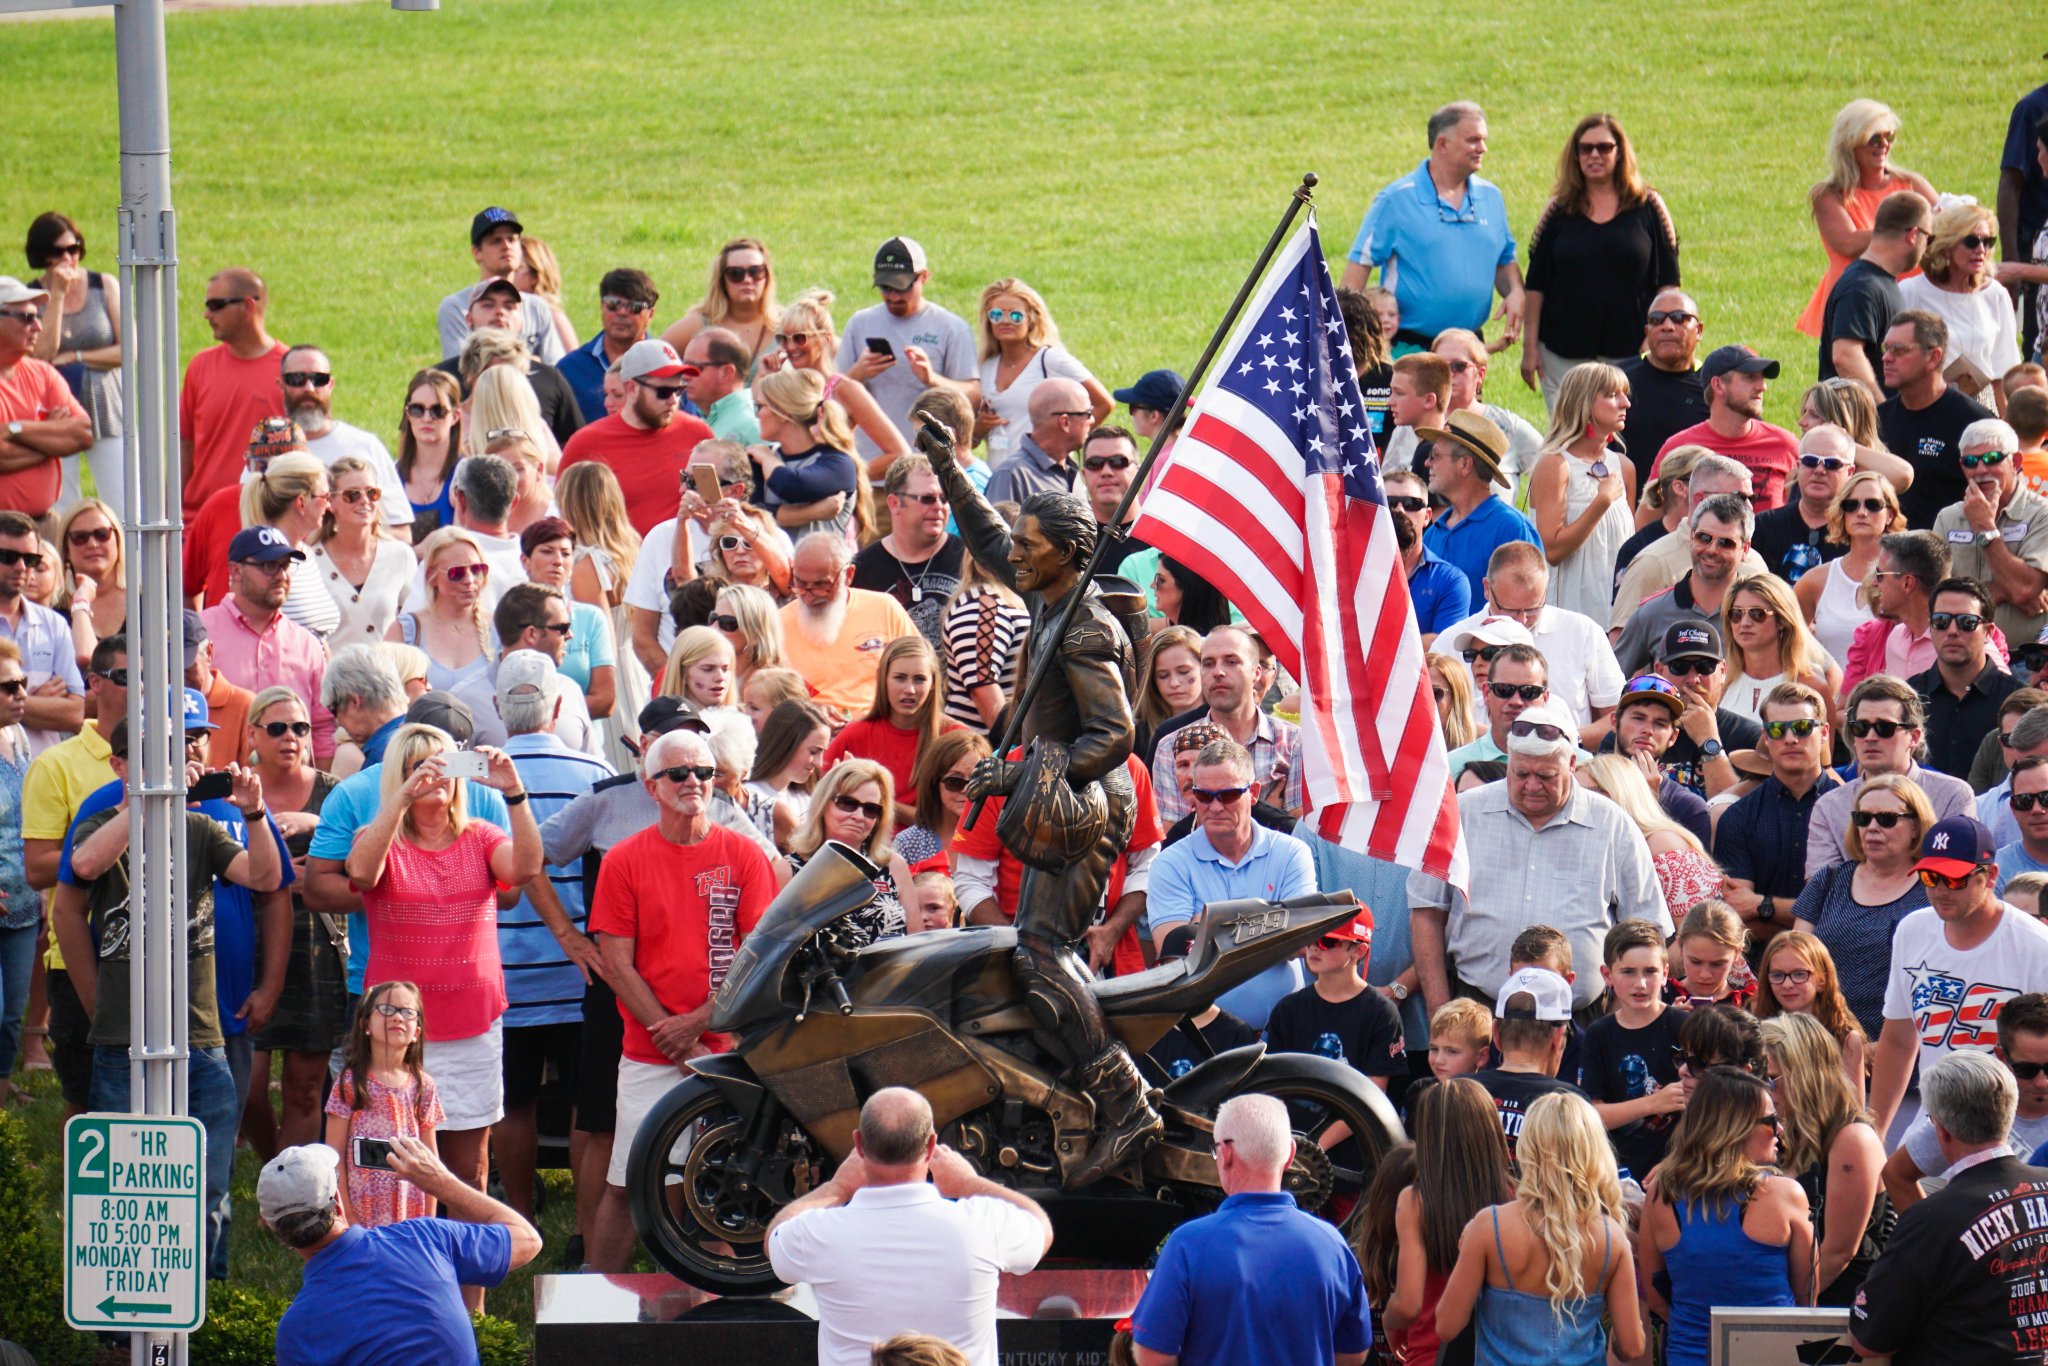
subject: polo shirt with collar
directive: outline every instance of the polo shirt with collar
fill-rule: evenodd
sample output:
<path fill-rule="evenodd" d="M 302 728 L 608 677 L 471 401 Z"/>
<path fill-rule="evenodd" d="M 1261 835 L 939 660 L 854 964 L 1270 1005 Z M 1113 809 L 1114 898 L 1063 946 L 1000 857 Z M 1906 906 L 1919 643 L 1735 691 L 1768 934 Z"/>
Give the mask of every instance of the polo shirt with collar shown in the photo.
<path fill-rule="evenodd" d="M 1653 541 L 1631 560 L 1616 588 L 1613 612 L 1608 623 L 1610 630 L 1624 628 L 1641 605 L 1653 599 L 1688 575 L 1691 570 L 1690 530 L 1683 525 L 1677 530 L 1668 532 Z M 1772 571 L 1753 547 L 1746 552 L 1735 573 L 1736 580 Z"/>
<path fill-rule="evenodd" d="M 1492 307 L 1497 269 L 1515 263 L 1517 249 L 1500 189 L 1479 175 L 1469 176 L 1461 204 L 1447 203 L 1432 177 L 1427 156 L 1413 172 L 1386 185 L 1375 198 L 1346 257 L 1352 262 L 1381 269 L 1383 286 L 1393 292 L 1399 306 L 1402 331 L 1430 337 L 1449 327 L 1482 331 Z"/>
<path fill-rule="evenodd" d="M 1451 781 L 1455 784 L 1466 768 L 1475 763 L 1505 762 L 1506 752 L 1492 740 L 1490 728 L 1483 731 L 1472 741 L 1449 752 L 1446 758 Z"/>
<path fill-rule="evenodd" d="M 1937 659 L 1930 626 L 1916 635 L 1904 621 L 1893 622 L 1886 634 L 1883 647 L 1884 672 L 1898 678 L 1909 679 L 1935 668 Z"/>
<path fill-rule="evenodd" d="M 1994 519 L 1998 536 L 2012 553 L 2037 570 L 2048 571 L 2048 500 L 2022 482 Z M 1951 576 L 1973 578 L 1989 586 L 1994 580 L 1988 548 L 1980 547 L 1959 502 L 1942 509 L 1931 529 L 1949 547 Z M 1992 609 L 1995 622 L 2010 641 L 2034 642 L 2048 625 L 2048 613 L 2031 613 L 2010 602 L 1997 602 Z"/>
<path fill-rule="evenodd" d="M 821 1366 L 869 1366 L 873 1343 L 907 1331 L 931 1333 L 958 1347 L 972 1366 L 997 1366 L 996 1295 L 1000 1273 L 1022 1274 L 1035 1268 L 1044 1250 L 1044 1227 L 1022 1207 L 989 1195 L 948 1200 L 927 1182 L 862 1187 L 842 1206 L 805 1212 L 779 1225 L 767 1242 L 771 1264 L 782 1280 L 809 1284 L 818 1306 L 818 1361 Z"/>
<path fill-rule="evenodd" d="M 984 494 L 990 502 L 1014 501 L 1021 502 L 1037 492 L 1074 492 L 1078 468 L 1072 459 L 1056 460 L 1027 433 L 1020 437 L 1015 450 L 994 469 Z"/>
<path fill-rule="evenodd" d="M 1248 898 L 1275 901 L 1317 892 L 1312 854 L 1300 839 L 1254 824 L 1251 844 L 1242 858 L 1231 862 L 1215 849 L 1204 829 L 1194 829 L 1188 837 L 1162 850 L 1152 864 L 1148 890 L 1147 918 L 1150 928 L 1194 921 L 1202 908 L 1213 902 Z M 1263 1029 L 1274 1003 L 1304 985 L 1301 961 L 1297 956 L 1273 966 L 1218 998 L 1217 1004 L 1256 1029 Z"/>
<path fill-rule="evenodd" d="M 606 337 L 601 328 L 592 339 L 562 357 L 555 367 L 573 392 L 582 413 L 589 420 L 605 413 L 603 382 L 612 360 L 605 350 Z"/>
<path fill-rule="evenodd" d="M 1464 574 L 1425 545 L 1422 549 L 1422 558 L 1408 577 L 1408 587 L 1419 634 L 1430 635 L 1439 634 L 1470 614 L 1471 584 Z"/>
<path fill-rule="evenodd" d="M 1463 573 L 1468 581 L 1471 602 L 1482 601 L 1488 564 L 1498 546 L 1519 541 L 1540 545 L 1540 537 L 1531 519 L 1497 496 L 1491 495 L 1464 517 L 1459 520 L 1454 511 L 1447 510 L 1424 531 L 1424 547 Z"/>
<path fill-rule="evenodd" d="M 215 648 L 215 667 L 237 686 L 255 693 L 272 686 L 287 686 L 304 700 L 309 710 L 314 753 L 318 759 L 331 759 L 335 749 L 335 720 L 320 700 L 327 655 L 321 640 L 280 612 L 260 631 L 244 614 L 238 600 L 231 596 L 201 612 L 202 621 Z"/>
<path fill-rule="evenodd" d="M 758 444 L 761 438 L 755 402 L 749 389 L 743 385 L 729 394 L 713 402 L 703 416 L 717 438 L 736 442 L 743 446 Z"/>
<path fill-rule="evenodd" d="M 1979 671 L 1959 697 L 1943 679 L 1938 665 L 1907 679 L 1908 685 L 1921 694 L 1926 706 L 1926 743 L 1929 767 L 1958 778 L 1966 778 L 1978 747 L 1986 734 L 1997 727 L 2000 704 L 2023 685 L 1988 655 Z"/>
<path fill-rule="evenodd" d="M 1842 784 L 1824 795 L 1814 807 L 1808 834 L 1805 873 L 1809 880 L 1831 864 L 1847 861 L 1846 837 L 1860 776 L 1853 768 L 1841 771 Z M 1938 821 L 1957 815 L 1978 815 L 1981 802 L 1965 781 L 1914 763 L 1905 774 L 1927 795 Z"/>
<path fill-rule="evenodd" d="M 1712 852 L 1728 878 L 1748 881 L 1756 892 L 1779 900 L 1779 916 L 1789 923 L 1790 902 L 1805 887 L 1807 845 L 1815 806 L 1823 796 L 1842 784 L 1825 769 L 1804 796 L 1795 796 L 1774 774 L 1722 813 Z"/>
<path fill-rule="evenodd" d="M 20 649 L 27 688 L 32 690 L 54 676 L 63 680 L 68 694 L 83 697 L 86 688 L 77 661 L 68 621 L 63 614 L 21 596 L 16 599 L 19 607 L 19 622 L 11 622 L 0 612 L 0 636 L 12 640 Z M 68 737 L 72 733 L 24 726 L 30 755 L 40 755 Z"/>
<path fill-rule="evenodd" d="M 1669 589 L 1642 603 L 1613 645 L 1613 653 L 1620 668 L 1629 676 L 1647 671 L 1655 659 L 1664 635 L 1671 625 L 1687 620 L 1712 622 L 1721 614 L 1702 611 L 1697 607 L 1689 571 Z"/>
<path fill-rule="evenodd" d="M 1284 798 L 1280 804 L 1291 813 L 1305 809 L 1305 785 L 1299 728 L 1262 710 L 1256 714 L 1254 731 L 1247 748 L 1250 757 L 1255 786 L 1262 791 L 1285 769 Z M 1163 825 L 1170 825 L 1192 810 L 1190 800 L 1181 793 L 1174 769 L 1171 746 L 1159 743 L 1180 726 L 1162 728 L 1154 743 L 1152 777 L 1157 809 Z M 1212 712 L 1204 710 L 1188 719 L 1215 719 Z"/>

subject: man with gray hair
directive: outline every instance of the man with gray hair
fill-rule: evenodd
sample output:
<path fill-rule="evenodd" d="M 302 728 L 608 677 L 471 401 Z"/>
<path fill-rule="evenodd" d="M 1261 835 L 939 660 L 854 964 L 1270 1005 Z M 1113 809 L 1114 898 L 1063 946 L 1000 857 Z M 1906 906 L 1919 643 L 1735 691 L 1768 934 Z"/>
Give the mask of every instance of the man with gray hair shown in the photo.
<path fill-rule="evenodd" d="M 1028 396 L 1027 410 L 1032 430 L 1019 436 L 1011 453 L 995 466 L 984 494 L 990 502 L 1015 501 L 1020 503 L 1035 492 L 1074 492 L 1078 472 L 1075 454 L 1081 450 L 1095 419 L 1089 392 L 1077 380 L 1055 376 L 1041 380 Z"/>
<path fill-rule="evenodd" d="M 509 461 L 494 454 L 465 455 L 457 465 L 450 491 L 456 525 L 476 539 L 489 570 L 478 606 L 488 616 L 506 591 L 527 580 L 518 536 L 509 531 L 509 516 L 517 496 L 517 473 Z M 428 604 L 424 562 L 417 570 L 403 610 L 410 613 L 424 611 Z"/>
<path fill-rule="evenodd" d="M 1521 331 L 1525 291 L 1504 200 L 1497 186 L 1478 175 L 1487 151 L 1487 120 L 1481 107 L 1461 100 L 1436 109 L 1426 128 L 1428 154 L 1414 171 L 1391 182 L 1377 194 L 1349 251 L 1341 282 L 1346 289 L 1365 290 L 1376 267 L 1399 304 L 1400 328 L 1392 341 L 1425 349 L 1442 330 L 1460 327 L 1479 333 L 1487 320 L 1493 294 L 1501 296 L 1502 345 L 1514 343 Z"/>
<path fill-rule="evenodd" d="M 1960 1051 L 1947 1054 L 1922 1070 L 1921 1094 L 1946 1166 L 1944 1188 L 1903 1212 L 1849 1312 L 1852 1344 L 1860 1355 L 1910 1363 L 1999 1366 L 2042 1358 L 2039 1285 L 2040 1251 L 2048 1210 L 2041 1193 L 2048 1173 L 2009 1153 L 2007 1139 L 2018 1102 L 2017 1084 L 2009 1069 L 1984 1052 Z"/>
<path fill-rule="evenodd" d="M 403 723 L 408 702 L 403 683 L 388 653 L 375 645 L 347 645 L 333 651 L 322 679 L 320 702 L 333 714 L 337 726 L 362 752 L 364 766 L 381 763 L 385 746 Z"/>
<path fill-rule="evenodd" d="M 835 707 L 848 717 L 864 716 L 875 697 L 877 663 L 884 648 L 893 640 L 919 632 L 899 601 L 887 593 L 853 587 L 854 559 L 844 536 L 835 531 L 816 531 L 798 541 L 791 563 L 790 586 L 796 598 L 780 609 L 785 662 L 808 680 L 819 704 Z"/>
<path fill-rule="evenodd" d="M 1408 880 L 1417 973 L 1427 1008 L 1432 1014 L 1455 994 L 1493 1003 L 1510 973 L 1510 947 L 1521 932 L 1539 923 L 1555 927 L 1570 941 L 1575 962 L 1599 962 L 1607 929 L 1630 918 L 1650 921 L 1669 936 L 1674 930 L 1642 833 L 1613 801 L 1574 782 L 1578 731 L 1568 712 L 1548 701 L 1526 709 L 1509 725 L 1507 779 L 1461 792 L 1458 801 L 1473 868 L 1489 869 L 1489 876 L 1474 879 L 1469 895 L 1418 870 Z M 1597 1016 L 1601 982 L 1587 972 L 1576 983 L 1576 1006 L 1583 1023 Z"/>
<path fill-rule="evenodd" d="M 1214 1125 L 1215 1162 L 1225 1199 L 1217 1212 L 1176 1227 L 1159 1253 L 1158 1264 L 1132 1317 L 1133 1341 L 1140 1366 L 1182 1362 L 1186 1366 L 1230 1366 L 1254 1362 L 1325 1362 L 1359 1366 L 1372 1344 L 1370 1309 L 1357 1260 L 1334 1225 L 1302 1211 L 1282 1186 L 1297 1149 L 1286 1106 L 1273 1096 L 1236 1095 L 1222 1104 Z M 1247 1279 L 1244 1267 L 1270 1267 L 1274 1274 Z"/>
<path fill-rule="evenodd" d="M 1957 445 L 1966 490 L 1962 500 L 1941 510 L 1931 530 L 1949 547 L 1951 576 L 1972 578 L 1989 589 L 1993 600 L 1993 620 L 2013 644 L 2037 641 L 2048 622 L 2048 500 L 2020 478 L 2020 443 L 2015 429 L 2001 418 L 1978 418 L 1963 429 Z"/>
<path fill-rule="evenodd" d="M 1624 674 L 1635 675 L 1648 667 L 1658 644 L 1671 626 L 1685 620 L 1714 620 L 1720 617 L 1726 597 L 1738 578 L 1738 567 L 1754 554 L 1750 546 L 1756 520 L 1748 502 L 1735 494 L 1716 494 L 1695 503 L 1689 522 L 1691 570 L 1666 590 L 1640 604 L 1615 642 L 1614 653 Z"/>
<path fill-rule="evenodd" d="M 1690 515 L 1709 498 L 1730 495 L 1750 504 L 1753 478 L 1747 467 L 1729 457 L 1705 452 L 1694 460 L 1687 478 L 1688 507 L 1670 532 L 1648 544 L 1634 557 L 1620 577 L 1608 625 L 1610 636 L 1617 639 L 1640 606 L 1681 580 L 1692 566 Z M 1753 549 L 1744 554 L 1735 573 L 1738 579 L 1768 572 L 1768 566 Z M 1624 663 L 1624 672 L 1634 672 Z"/>
<path fill-rule="evenodd" d="M 917 1091 L 889 1086 L 877 1091 L 863 1104 L 851 1151 L 829 1181 L 782 1208 L 768 1226 L 767 1245 L 771 1263 L 782 1280 L 810 1285 L 817 1301 L 819 1366 L 867 1366 L 873 1344 L 905 1331 L 927 1332 L 954 1345 L 973 1366 L 996 1366 L 996 1292 L 1000 1273 L 1020 1275 L 1032 1270 L 1052 1244 L 1054 1227 L 1043 1209 L 1028 1196 L 980 1177 L 968 1161 L 937 1140 L 930 1103 Z"/>

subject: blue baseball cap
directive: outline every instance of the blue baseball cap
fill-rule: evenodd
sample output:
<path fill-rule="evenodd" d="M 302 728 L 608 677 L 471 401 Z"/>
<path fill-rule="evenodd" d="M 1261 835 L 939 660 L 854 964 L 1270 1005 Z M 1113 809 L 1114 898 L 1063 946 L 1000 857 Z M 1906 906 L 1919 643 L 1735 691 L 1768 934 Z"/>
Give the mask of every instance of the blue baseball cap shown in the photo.
<path fill-rule="evenodd" d="M 1142 407 L 1164 413 L 1170 410 L 1186 386 L 1186 379 L 1178 373 L 1169 369 L 1155 369 L 1145 373 L 1131 386 L 1114 390 L 1113 398 L 1127 407 Z"/>
<path fill-rule="evenodd" d="M 478 246 L 493 229 L 501 225 L 509 225 L 515 232 L 523 234 L 523 227 L 512 212 L 502 207 L 492 206 L 482 210 L 473 218 L 471 232 L 472 248 Z"/>
<path fill-rule="evenodd" d="M 227 558 L 230 563 L 268 563 L 286 559 L 302 561 L 306 558 L 304 553 L 294 548 L 278 530 L 268 524 L 244 528 L 235 534 L 230 545 Z"/>
<path fill-rule="evenodd" d="M 1966 877 L 1981 866 L 1995 861 L 1997 846 L 1986 826 L 1970 816 L 1958 815 L 1941 820 L 1928 830 L 1922 841 L 1921 857 L 1915 865 L 1916 871 L 1926 870 L 1957 878 Z"/>
<path fill-rule="evenodd" d="M 187 687 L 183 690 L 184 723 L 186 731 L 205 730 L 211 731 L 218 728 L 210 720 L 210 712 L 205 696 L 194 688 Z"/>

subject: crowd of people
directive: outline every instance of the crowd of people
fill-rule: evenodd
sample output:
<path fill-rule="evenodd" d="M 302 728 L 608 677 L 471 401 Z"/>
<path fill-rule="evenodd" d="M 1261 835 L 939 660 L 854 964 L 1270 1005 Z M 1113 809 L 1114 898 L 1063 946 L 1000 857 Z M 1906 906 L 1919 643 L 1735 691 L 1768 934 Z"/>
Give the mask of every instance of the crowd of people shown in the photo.
<path fill-rule="evenodd" d="M 1022 867 L 965 797 L 1015 698 L 1028 606 L 962 544 L 946 484 L 912 439 L 924 421 L 948 430 L 975 495 L 1011 522 L 1033 494 L 1069 493 L 1151 614 L 1132 679 L 1134 832 L 1081 945 L 1091 970 L 1117 976 L 1184 953 L 1207 902 L 1353 888 L 1367 910 L 1295 959 L 1233 989 L 1193 1022 L 1216 1049 L 1254 1040 L 1348 1062 L 1396 1103 L 1414 1141 L 1384 1156 L 1352 1249 L 1380 1351 L 1397 1360 L 1642 1358 L 1658 1321 L 1668 1362 L 1704 1362 L 1711 1305 L 1851 1306 L 1859 1343 L 1915 1361 L 2032 1352 L 2028 1297 L 2005 1283 L 2027 1233 L 1993 1219 L 2048 1126 L 2048 690 L 2048 375 L 2039 364 L 2048 254 L 2048 86 L 2015 109 L 1994 209 L 1892 164 L 1899 118 L 1860 99 L 1836 119 L 1811 211 L 1829 264 L 1803 316 L 1822 378 L 1798 398 L 1795 434 L 1762 416 L 1781 364 L 1731 340 L 1699 354 L 1710 322 L 1679 276 L 1684 210 L 1649 187 L 1617 117 L 1580 119 L 1520 261 L 1476 104 L 1432 114 L 1425 160 L 1376 196 L 1346 257 L 1340 303 L 1417 618 L 1474 873 L 1464 888 L 1322 841 L 1306 825 L 1299 691 L 1227 595 L 1132 534 L 1126 495 L 1186 384 L 1164 368 L 1112 389 L 1063 346 L 1045 299 L 1014 276 L 987 284 L 970 321 L 936 303 L 924 247 L 897 235 L 874 253 L 875 303 L 838 320 L 828 291 L 782 298 L 768 245 L 738 237 L 716 252 L 703 296 L 664 328 L 655 280 L 623 265 L 598 281 L 599 332 L 577 337 L 553 253 L 502 206 L 470 223 L 474 279 L 438 302 L 436 356 L 409 379 L 384 436 L 334 417 L 344 357 L 270 335 L 268 287 L 250 267 L 216 270 L 179 400 L 184 499 L 183 693 L 142 706 L 187 733 L 191 1107 L 209 1128 L 209 1269 L 224 1276 L 235 1136 L 292 1169 L 274 1227 L 317 1268 L 329 1247 L 436 1212 L 500 1223 L 527 1258 L 544 1085 L 568 1091 L 577 1230 L 562 1263 L 620 1270 L 635 1251 L 623 1184 L 634 1131 L 691 1060 L 731 1044 L 708 1029 L 712 993 L 772 897 L 829 840 L 863 852 L 878 871 L 856 940 L 1013 921 Z M 30 283 L 0 276 L 0 1092 L 18 1065 L 53 1065 L 71 1112 L 128 1106 L 128 626 L 117 281 L 88 269 L 77 222 L 49 212 L 29 229 Z M 1201 1312 L 1161 1293 L 1134 1318 L 1136 1359 L 1248 1359 L 1196 1343 Z M 1484 397 L 1489 361 L 1516 343 L 1546 431 Z M 1283 1142 L 1247 1114 L 1239 1157 L 1266 1174 Z M 1197 1061 L 1178 1031 L 1142 1063 L 1161 1082 Z M 928 1145 L 900 1160 L 963 1191 L 969 1177 Z M 779 1241 L 791 1267 L 833 1262 L 794 1222 Z M 1029 1264 L 1037 1226 L 1009 1214 L 1005 1264 Z M 431 1251 L 503 1275 L 505 1244 Z M 1181 1296 L 1203 1273 L 1186 1247 L 1163 1259 Z M 1364 1322 L 1317 1341 L 1352 1360 Z M 1319 1278 L 1345 1273 L 1313 1239 Z M 507 1205 L 478 1203 L 494 1169 Z"/>

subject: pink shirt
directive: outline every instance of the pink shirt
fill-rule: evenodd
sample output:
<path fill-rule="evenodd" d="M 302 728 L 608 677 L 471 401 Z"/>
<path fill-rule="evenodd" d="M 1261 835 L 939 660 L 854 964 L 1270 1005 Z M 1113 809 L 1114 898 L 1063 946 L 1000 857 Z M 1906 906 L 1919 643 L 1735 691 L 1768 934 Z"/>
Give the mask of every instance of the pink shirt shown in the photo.
<path fill-rule="evenodd" d="M 421 990 L 425 1038 L 430 1042 L 445 1042 L 483 1035 L 505 1011 L 507 998 L 497 936 L 496 880 L 490 869 L 490 854 L 510 837 L 492 823 L 471 818 L 452 846 L 436 851 L 423 849 L 400 834 L 392 842 L 380 883 L 361 891 L 371 943 L 364 990 L 388 980 L 412 981 Z"/>
<path fill-rule="evenodd" d="M 237 686 L 253 694 L 271 686 L 286 686 L 305 700 L 309 708 L 314 751 L 317 758 L 330 759 L 335 750 L 335 721 L 320 700 L 327 654 L 319 638 L 280 613 L 274 617 L 268 629 L 259 633 L 232 596 L 200 613 L 215 648 L 215 667 Z"/>
<path fill-rule="evenodd" d="M 1936 661 L 1936 653 L 1931 637 L 1931 630 L 1916 637 L 1902 621 L 1894 624 L 1885 641 L 1885 672 L 1902 680 L 1911 678 L 1933 667 Z"/>

